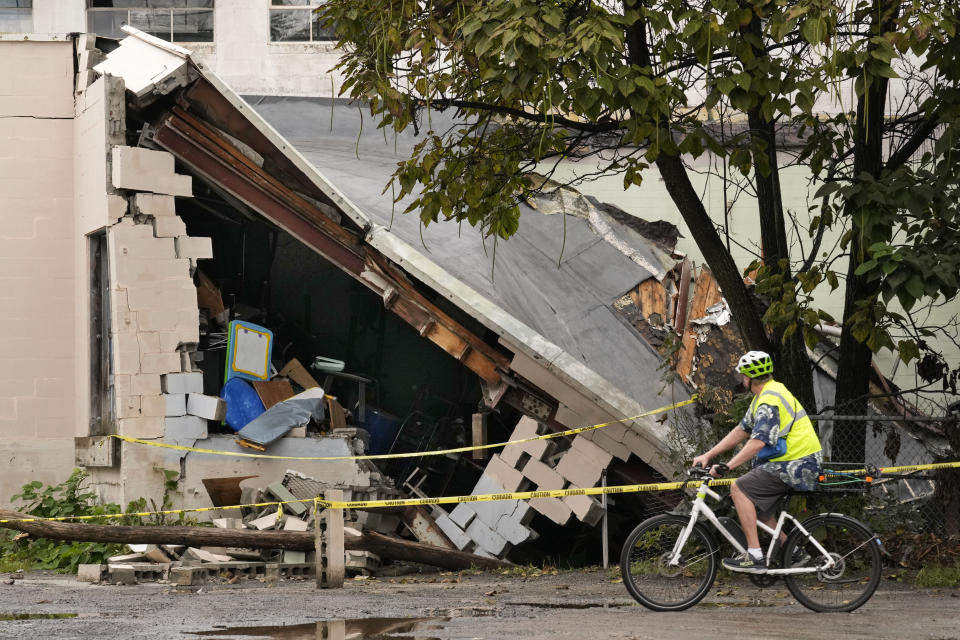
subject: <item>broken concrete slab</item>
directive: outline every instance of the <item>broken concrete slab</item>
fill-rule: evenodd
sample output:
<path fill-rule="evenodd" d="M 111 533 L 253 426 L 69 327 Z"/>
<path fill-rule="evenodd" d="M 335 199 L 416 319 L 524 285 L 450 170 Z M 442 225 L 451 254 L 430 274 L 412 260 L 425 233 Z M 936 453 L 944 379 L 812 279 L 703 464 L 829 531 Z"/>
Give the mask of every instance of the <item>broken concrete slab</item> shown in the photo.
<path fill-rule="evenodd" d="M 278 500 L 287 503 L 283 505 L 284 510 L 288 511 L 298 516 L 302 516 L 308 512 L 308 508 L 304 503 L 296 502 L 297 498 L 280 482 L 275 482 L 268 485 L 266 490 Z"/>

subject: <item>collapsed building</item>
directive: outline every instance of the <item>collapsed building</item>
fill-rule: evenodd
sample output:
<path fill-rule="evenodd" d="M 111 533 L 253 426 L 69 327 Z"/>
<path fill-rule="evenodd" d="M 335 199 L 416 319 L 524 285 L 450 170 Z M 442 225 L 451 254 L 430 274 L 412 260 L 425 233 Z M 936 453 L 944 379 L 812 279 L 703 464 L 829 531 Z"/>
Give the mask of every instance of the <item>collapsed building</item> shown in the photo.
<path fill-rule="evenodd" d="M 0 448 L 11 462 L 3 477 L 4 500 L 29 479 L 60 481 L 74 464 L 85 467 L 101 500 L 123 504 L 142 497 L 161 505 L 168 471 L 176 472 L 177 490 L 169 497 L 177 508 L 210 507 L 209 480 L 233 479 L 247 487 L 301 475 L 316 485 L 346 488 L 347 498 L 500 493 L 647 482 L 672 475 L 667 415 L 636 417 L 649 410 L 684 400 L 711 370 L 728 372 L 736 341 L 720 292 L 708 272 L 671 253 L 670 230 L 658 234 L 616 209 L 560 187 L 525 205 L 517 236 L 497 244 L 450 224 L 424 226 L 383 188 L 396 164 L 416 141 L 411 131 L 392 138 L 363 123 L 360 108 L 342 101 L 239 96 L 182 48 L 128 28 L 120 42 L 90 35 L 0 39 L 7 93 L 0 97 L 0 135 L 11 141 L 5 165 L 3 251 L 8 297 L 0 324 L 5 336 Z M 263 412 L 318 383 L 328 397 L 322 424 L 291 429 L 262 446 L 266 457 L 249 457 L 222 411 L 232 322 L 268 329 L 272 345 L 257 394 Z M 501 559 L 549 527 L 596 523 L 603 512 L 593 496 L 469 503 L 427 514 L 448 545 Z M 525 438 L 598 423 L 611 425 L 570 438 L 536 441 L 483 453 L 375 461 L 302 459 L 418 451 Z M 663 379 L 658 345 L 670 334 L 679 335 L 676 380 Z M 397 516 L 363 515 L 361 524 L 386 533 L 401 525 Z M 632 522 L 641 515 L 644 497 L 623 497 Z M 181 448 L 165 448 L 107 438 L 112 434 Z"/>

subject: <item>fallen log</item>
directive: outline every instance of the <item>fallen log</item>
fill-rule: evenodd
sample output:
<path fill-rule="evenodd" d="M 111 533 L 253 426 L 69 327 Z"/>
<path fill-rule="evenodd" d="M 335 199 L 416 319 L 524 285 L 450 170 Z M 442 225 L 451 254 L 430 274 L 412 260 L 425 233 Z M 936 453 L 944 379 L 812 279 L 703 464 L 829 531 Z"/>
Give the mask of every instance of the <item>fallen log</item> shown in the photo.
<path fill-rule="evenodd" d="M 0 523 L 0 527 L 26 532 L 34 537 L 62 540 L 128 544 L 171 544 L 197 547 L 218 546 L 269 549 L 314 550 L 314 532 L 280 531 L 261 531 L 238 529 L 221 529 L 200 527 L 99 525 L 37 520 L 31 522 L 21 521 L 33 517 L 26 514 L 0 509 Z M 383 535 L 373 532 L 365 532 L 358 536 L 346 535 L 344 549 L 370 551 L 386 559 L 410 561 L 448 569 L 467 569 L 473 567 L 486 569 L 512 566 L 507 562 L 457 550 L 451 550 Z"/>

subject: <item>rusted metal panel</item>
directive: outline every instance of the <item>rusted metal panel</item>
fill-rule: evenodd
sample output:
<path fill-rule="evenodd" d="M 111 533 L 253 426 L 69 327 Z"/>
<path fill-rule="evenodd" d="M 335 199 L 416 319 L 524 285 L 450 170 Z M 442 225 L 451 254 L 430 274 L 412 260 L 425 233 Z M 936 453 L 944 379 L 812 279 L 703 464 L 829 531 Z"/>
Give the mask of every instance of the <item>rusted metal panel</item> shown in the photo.
<path fill-rule="evenodd" d="M 201 175 L 218 184 L 249 206 L 275 222 L 332 261 L 353 274 L 359 275 L 363 268 L 363 261 L 358 248 L 350 248 L 331 238 L 327 229 L 318 220 L 326 216 L 314 209 L 313 215 L 307 214 L 304 207 L 293 208 L 289 202 L 298 200 L 307 206 L 311 206 L 288 189 L 273 184 L 245 162 L 241 161 L 181 119 L 171 117 L 166 119 L 157 126 L 154 136 L 155 141 Z M 285 197 L 284 190 L 288 191 L 289 200 Z"/>
<path fill-rule="evenodd" d="M 439 527 L 424 507 L 417 505 L 413 505 L 405 508 L 401 518 L 405 525 L 420 542 L 447 549 L 457 549 L 446 535 Z"/>

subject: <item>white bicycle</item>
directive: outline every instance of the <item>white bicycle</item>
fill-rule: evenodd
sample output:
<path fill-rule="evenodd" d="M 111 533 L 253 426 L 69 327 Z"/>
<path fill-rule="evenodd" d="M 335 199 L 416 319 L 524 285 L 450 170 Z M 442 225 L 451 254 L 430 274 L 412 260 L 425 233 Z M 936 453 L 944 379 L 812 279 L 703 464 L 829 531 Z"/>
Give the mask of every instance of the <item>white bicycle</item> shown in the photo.
<path fill-rule="evenodd" d="M 878 586 L 881 575 L 881 542 L 867 526 L 853 518 L 839 513 L 820 513 L 801 522 L 787 512 L 781 511 L 774 529 L 759 521 L 758 528 L 772 536 L 766 553 L 767 573 L 749 575 L 756 584 L 766 587 L 782 576 L 792 595 L 804 606 L 817 612 L 847 612 L 855 610 L 869 600 Z M 708 486 L 711 477 L 707 469 L 693 468 L 688 473 L 691 479 L 701 481 L 690 514 L 667 513 L 649 518 L 636 527 L 627 538 L 621 553 L 620 565 L 624 583 L 631 596 L 648 608 L 657 611 L 680 611 L 693 606 L 706 596 L 715 578 L 718 567 L 718 541 L 708 524 L 739 552 L 745 552 L 745 538 L 738 522 L 729 518 L 719 518 L 705 501 L 707 497 L 719 501 L 722 497 Z M 787 524 L 791 530 L 784 545 L 777 552 L 779 536 Z"/>

